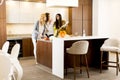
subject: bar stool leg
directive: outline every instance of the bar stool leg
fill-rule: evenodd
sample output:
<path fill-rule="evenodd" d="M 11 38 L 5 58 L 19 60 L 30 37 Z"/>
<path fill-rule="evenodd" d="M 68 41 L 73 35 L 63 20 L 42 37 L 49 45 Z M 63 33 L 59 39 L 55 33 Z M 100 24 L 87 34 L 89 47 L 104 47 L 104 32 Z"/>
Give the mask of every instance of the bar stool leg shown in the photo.
<path fill-rule="evenodd" d="M 101 51 L 100 63 L 100 73 L 102 73 L 102 63 L 103 51 Z"/>
<path fill-rule="evenodd" d="M 67 75 L 67 66 L 65 70 L 65 75 Z"/>
<path fill-rule="evenodd" d="M 118 65 L 119 71 L 120 73 L 120 64 L 118 62 L 119 67 Z"/>
<path fill-rule="evenodd" d="M 65 68 L 65 73 L 67 76 L 68 69 L 67 71 L 68 67 L 68 65 L 69 64 L 65 63 L 66 65 L 65 66 L 66 70 Z M 68 62 L 68 54 L 65 54 L 65 57 L 67 61 L 65 62 Z"/>
<path fill-rule="evenodd" d="M 119 67 L 119 57 L 117 52 L 116 54 L 116 75 L 118 75 Z"/>
<path fill-rule="evenodd" d="M 88 77 L 89 79 L 89 74 L 88 67 L 87 56 L 85 53 L 85 57 L 86 65 L 86 69 Z"/>
<path fill-rule="evenodd" d="M 76 56 L 74 54 L 73 58 L 74 68 L 74 80 L 76 80 Z"/>
<path fill-rule="evenodd" d="M 118 67 L 120 73 L 120 68 L 119 57 L 119 52 L 118 55 Z"/>
<path fill-rule="evenodd" d="M 81 67 L 82 63 L 82 56 L 80 54 L 80 72 L 82 75 L 82 65 Z"/>

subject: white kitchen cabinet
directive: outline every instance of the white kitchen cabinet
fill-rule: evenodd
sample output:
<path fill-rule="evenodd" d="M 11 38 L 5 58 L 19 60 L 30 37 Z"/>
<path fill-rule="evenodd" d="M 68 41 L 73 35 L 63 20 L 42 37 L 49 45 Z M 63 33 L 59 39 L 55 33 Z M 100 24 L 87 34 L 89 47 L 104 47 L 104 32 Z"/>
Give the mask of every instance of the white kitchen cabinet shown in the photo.
<path fill-rule="evenodd" d="M 8 23 L 34 23 L 39 19 L 41 14 L 47 12 L 49 12 L 51 16 L 51 17 L 53 20 L 54 22 L 55 16 L 58 12 L 59 13 L 61 14 L 63 19 L 67 21 L 68 21 L 68 9 L 66 8 L 54 8 L 46 7 L 46 4 L 45 3 L 33 2 L 18 1 L 6 1 L 6 10 L 7 18 L 6 16 L 7 22 Z"/>
<path fill-rule="evenodd" d="M 31 2 L 16 1 L 6 1 L 6 12 L 7 16 L 6 14 L 7 18 L 7 23 L 34 23 L 34 6 L 32 5 L 35 5 Z"/>
<path fill-rule="evenodd" d="M 6 22 L 9 23 L 19 23 L 20 19 L 20 2 L 18 1 L 6 1 Z"/>
<path fill-rule="evenodd" d="M 18 22 L 23 23 L 33 23 L 34 21 L 34 4 L 31 2 L 25 2 L 21 1 L 20 4 L 20 15 L 19 13 L 20 17 L 20 21 Z"/>

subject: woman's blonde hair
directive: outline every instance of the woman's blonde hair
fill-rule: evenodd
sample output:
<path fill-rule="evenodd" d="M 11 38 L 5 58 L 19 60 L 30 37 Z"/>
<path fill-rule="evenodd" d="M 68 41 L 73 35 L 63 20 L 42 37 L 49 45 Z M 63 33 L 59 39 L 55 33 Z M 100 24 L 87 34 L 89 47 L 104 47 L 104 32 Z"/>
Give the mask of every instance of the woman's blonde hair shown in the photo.
<path fill-rule="evenodd" d="M 45 14 L 41 14 L 40 18 L 39 22 L 40 20 L 40 25 L 44 25 L 45 23 L 45 16 L 46 18 Z"/>

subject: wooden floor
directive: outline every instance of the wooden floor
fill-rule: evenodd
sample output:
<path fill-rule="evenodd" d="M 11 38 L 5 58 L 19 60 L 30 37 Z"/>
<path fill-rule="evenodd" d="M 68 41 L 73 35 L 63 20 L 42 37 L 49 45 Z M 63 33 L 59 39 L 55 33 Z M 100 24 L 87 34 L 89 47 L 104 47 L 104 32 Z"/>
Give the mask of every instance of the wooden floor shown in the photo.
<path fill-rule="evenodd" d="M 34 58 L 32 57 L 30 58 L 20 58 L 20 62 L 22 66 L 24 72 L 22 80 L 61 80 L 63 80 L 59 78 L 51 74 L 51 69 L 50 69 L 39 64 L 35 64 Z M 120 79 L 120 71 L 118 76 L 116 76 L 116 69 L 114 68 L 109 68 L 109 70 L 103 70 L 102 74 L 101 72 L 100 74 L 99 69 L 89 68 L 90 76 L 90 78 L 87 77 L 87 74 L 85 70 L 84 69 L 82 74 L 79 74 L 79 69 L 77 73 L 77 79 L 75 80 L 120 80 Z M 70 69 L 68 73 L 68 75 L 65 75 L 65 79 L 62 79 L 65 80 L 73 80 L 73 75 L 72 71 L 74 70 Z M 110 57 L 111 60 L 114 60 L 114 54 L 111 54 Z"/>

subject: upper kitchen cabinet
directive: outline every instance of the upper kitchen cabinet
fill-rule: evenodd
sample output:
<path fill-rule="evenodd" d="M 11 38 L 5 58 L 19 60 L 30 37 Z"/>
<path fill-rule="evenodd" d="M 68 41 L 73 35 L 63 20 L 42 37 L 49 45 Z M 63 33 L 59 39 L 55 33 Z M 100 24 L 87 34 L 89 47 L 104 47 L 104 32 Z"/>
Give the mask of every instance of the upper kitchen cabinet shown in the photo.
<path fill-rule="evenodd" d="M 19 23 L 20 21 L 20 2 L 18 1 L 6 1 L 6 14 L 7 18 L 6 16 L 7 23 Z"/>
<path fill-rule="evenodd" d="M 30 2 L 16 1 L 6 1 L 6 9 L 7 23 L 34 23 L 35 20 L 34 15 L 35 11 L 34 13 L 35 10 L 35 6 L 34 8 L 35 3 L 34 2 Z M 36 15 L 38 14 L 37 12 Z"/>
<path fill-rule="evenodd" d="M 69 14 L 70 26 L 72 26 L 72 33 L 75 34 L 82 35 L 83 34 L 83 30 L 85 30 L 86 35 L 92 35 L 92 0 L 79 0 L 79 6 L 76 8 L 69 8 Z"/>
<path fill-rule="evenodd" d="M 20 5 L 20 23 L 34 23 L 34 11 L 35 7 L 34 9 L 34 3 L 30 2 L 22 2 L 21 0 Z M 37 15 L 37 14 L 36 13 L 36 15 Z"/>
<path fill-rule="evenodd" d="M 68 8 L 61 8 L 57 7 L 53 8 L 50 7 L 46 7 L 46 4 L 44 3 L 39 2 L 35 2 L 19 1 L 6 1 L 6 10 L 7 18 L 6 16 L 7 20 L 7 23 L 33 23 L 37 21 L 42 13 L 49 12 L 51 15 L 51 19 L 55 20 L 53 19 L 55 19 L 55 15 L 58 13 L 59 13 L 61 14 L 63 19 L 67 21 L 68 21 Z"/>

